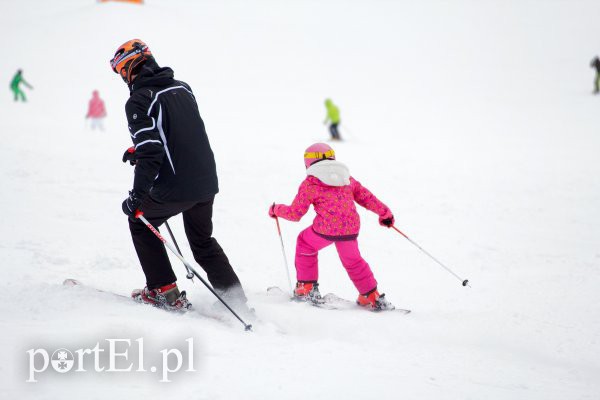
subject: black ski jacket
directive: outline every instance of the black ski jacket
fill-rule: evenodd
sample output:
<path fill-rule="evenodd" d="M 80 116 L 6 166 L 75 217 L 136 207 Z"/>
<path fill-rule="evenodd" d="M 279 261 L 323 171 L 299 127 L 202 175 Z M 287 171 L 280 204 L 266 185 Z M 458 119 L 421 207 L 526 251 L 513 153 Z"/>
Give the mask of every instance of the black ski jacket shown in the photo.
<path fill-rule="evenodd" d="M 172 69 L 165 67 L 161 68 L 154 63 L 146 63 L 130 87 L 130 97 L 125 106 L 130 134 L 135 148 L 136 167 L 133 188 L 134 194 L 142 201 L 149 193 L 155 200 L 168 202 L 191 201 L 204 201 L 213 197 L 218 191 L 218 182 L 214 157 L 196 101 L 190 87 L 185 83 L 174 79 Z"/>

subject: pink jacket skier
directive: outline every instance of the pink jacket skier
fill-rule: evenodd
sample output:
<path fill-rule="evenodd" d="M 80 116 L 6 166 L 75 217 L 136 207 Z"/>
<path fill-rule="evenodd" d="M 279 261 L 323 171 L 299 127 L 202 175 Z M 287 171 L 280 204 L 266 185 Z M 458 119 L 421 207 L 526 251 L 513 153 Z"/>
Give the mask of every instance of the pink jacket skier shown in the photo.
<path fill-rule="evenodd" d="M 96 89 L 93 92 L 92 98 L 89 102 L 88 111 L 86 117 L 91 119 L 91 128 L 94 129 L 98 127 L 103 131 L 102 120 L 106 115 L 105 106 L 103 100 L 99 97 L 99 93 Z"/>
<path fill-rule="evenodd" d="M 328 144 L 318 143 L 312 145 L 305 151 L 304 158 L 307 176 L 300 186 L 297 194 L 291 205 L 273 204 L 268 212 L 272 218 L 280 217 L 292 221 L 299 221 L 307 212 L 311 204 L 317 214 L 312 225 L 300 233 L 297 239 L 295 262 L 297 273 L 297 282 L 294 294 L 297 299 L 318 302 L 322 301 L 318 288 L 318 251 L 329 245 L 334 243 L 342 263 L 360 294 L 357 301 L 358 304 L 377 310 L 394 308 L 377 289 L 377 283 L 368 264 L 362 257 L 359 251 L 357 239 L 360 228 L 360 219 L 354 202 L 379 215 L 379 221 L 382 226 L 391 227 L 394 223 L 394 218 L 390 209 L 350 175 L 348 168 L 336 160 L 334 151 Z"/>

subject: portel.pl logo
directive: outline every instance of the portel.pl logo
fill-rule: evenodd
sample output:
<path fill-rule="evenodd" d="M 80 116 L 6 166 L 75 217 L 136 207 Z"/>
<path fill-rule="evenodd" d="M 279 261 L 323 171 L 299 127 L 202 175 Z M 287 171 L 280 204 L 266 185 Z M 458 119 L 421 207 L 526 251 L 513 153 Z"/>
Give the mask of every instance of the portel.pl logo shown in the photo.
<path fill-rule="evenodd" d="M 29 375 L 26 382 L 31 383 L 38 382 L 39 375 L 47 372 L 51 369 L 61 374 L 93 371 L 98 373 L 151 372 L 160 374 L 160 382 L 171 382 L 170 375 L 178 372 L 186 366 L 185 372 L 195 372 L 193 360 L 194 356 L 193 337 L 185 340 L 186 344 L 183 349 L 174 348 L 161 350 L 156 354 L 151 354 L 145 362 L 144 339 L 139 338 L 135 340 L 127 339 L 107 339 L 103 342 L 97 342 L 93 348 L 80 348 L 73 351 L 66 348 L 59 348 L 53 351 L 41 348 L 27 350 L 29 365 Z"/>

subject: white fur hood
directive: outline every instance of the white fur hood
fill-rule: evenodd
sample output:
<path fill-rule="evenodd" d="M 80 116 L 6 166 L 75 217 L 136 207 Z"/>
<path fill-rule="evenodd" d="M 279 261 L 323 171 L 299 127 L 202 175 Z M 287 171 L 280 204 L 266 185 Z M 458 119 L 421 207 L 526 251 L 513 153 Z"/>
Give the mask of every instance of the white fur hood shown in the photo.
<path fill-rule="evenodd" d="M 306 171 L 307 175 L 316 177 L 325 184 L 331 186 L 345 186 L 350 184 L 350 175 L 348 167 L 343 163 L 333 160 L 324 160 L 316 163 L 309 167 Z"/>

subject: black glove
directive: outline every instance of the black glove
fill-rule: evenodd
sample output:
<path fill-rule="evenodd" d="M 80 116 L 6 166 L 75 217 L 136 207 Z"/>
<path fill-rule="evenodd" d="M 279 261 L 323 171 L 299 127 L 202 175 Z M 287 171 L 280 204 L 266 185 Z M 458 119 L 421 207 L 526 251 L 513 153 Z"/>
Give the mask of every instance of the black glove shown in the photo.
<path fill-rule="evenodd" d="M 136 211 L 141 204 L 141 200 L 139 199 L 134 191 L 129 191 L 129 197 L 123 201 L 122 206 L 122 211 L 132 219 L 135 219 L 135 215 Z"/>
<path fill-rule="evenodd" d="M 390 227 L 394 225 L 394 219 L 392 218 L 386 218 L 381 221 L 382 225 L 387 226 L 385 227 Z"/>
<path fill-rule="evenodd" d="M 387 211 L 384 215 L 379 217 L 379 222 L 381 226 L 384 226 L 389 228 L 393 226 L 395 222 L 394 215 L 390 212 L 392 211 Z"/>
<path fill-rule="evenodd" d="M 130 165 L 136 165 L 135 151 L 135 147 L 132 146 L 125 151 L 123 155 L 122 160 L 124 163 L 128 161 L 129 161 Z"/>

